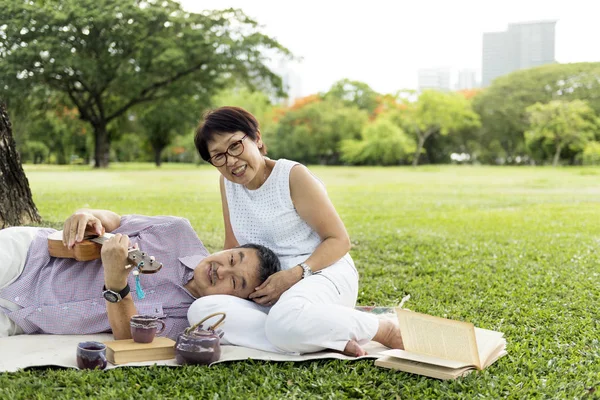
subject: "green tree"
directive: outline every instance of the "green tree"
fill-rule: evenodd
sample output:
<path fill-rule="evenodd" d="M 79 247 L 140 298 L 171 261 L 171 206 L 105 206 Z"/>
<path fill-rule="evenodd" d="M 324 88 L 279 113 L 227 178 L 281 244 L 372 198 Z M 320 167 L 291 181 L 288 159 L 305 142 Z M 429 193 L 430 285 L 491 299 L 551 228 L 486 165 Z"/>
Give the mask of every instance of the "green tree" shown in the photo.
<path fill-rule="evenodd" d="M 424 145 L 428 138 L 437 133 L 443 136 L 466 129 L 471 129 L 479 126 L 479 117 L 473 112 L 469 100 L 457 93 L 445 93 L 426 89 L 414 102 L 405 102 L 406 107 L 399 112 L 396 117 L 404 128 L 415 136 L 417 145 L 413 161 L 413 166 L 418 165 L 420 155 Z"/>
<path fill-rule="evenodd" d="M 365 111 L 372 116 L 380 104 L 379 100 L 380 94 L 375 91 L 367 84 L 362 82 L 349 80 L 350 79 L 343 79 L 335 83 L 334 83 L 328 92 L 324 94 L 324 99 L 333 99 L 338 100 L 346 106 L 350 107 L 354 106 Z"/>
<path fill-rule="evenodd" d="M 269 136 L 273 133 L 276 124 L 274 120 L 274 107 L 268 94 L 264 92 L 256 90 L 252 90 L 246 87 L 234 87 L 222 91 L 213 96 L 211 103 L 213 107 L 230 106 L 234 106 L 244 108 L 256 117 L 260 125 L 261 134 Z M 269 143 L 268 137 L 265 137 L 266 142 Z"/>
<path fill-rule="evenodd" d="M 158 168 L 162 162 L 161 154 L 166 147 L 171 144 L 174 139 L 177 135 L 191 134 L 198 117 L 199 103 L 191 98 L 183 99 L 169 99 L 158 101 L 151 105 L 144 108 L 139 115 L 139 123 L 143 128 L 144 136 L 153 149 L 154 157 L 154 162 Z"/>
<path fill-rule="evenodd" d="M 23 162 L 30 162 L 33 149 L 34 150 L 36 162 L 53 162 L 61 164 L 67 164 L 73 154 L 89 159 L 89 151 L 92 147 L 87 147 L 87 139 L 89 127 L 85 122 L 80 120 L 78 111 L 69 104 L 69 100 L 59 93 L 38 86 L 33 88 L 33 92 L 22 96 L 13 92 L 10 102 L 11 112 L 11 119 L 13 123 L 13 133 L 17 147 L 22 156 Z M 40 142 L 44 146 L 39 146 Z"/>
<path fill-rule="evenodd" d="M 195 13 L 185 12 L 176 1 L 108 0 L 17 1 L 1 0 L 0 7 L 4 20 L 0 28 L 0 90 L 10 93 L 26 93 L 33 87 L 42 86 L 66 95 L 79 112 L 80 118 L 92 126 L 95 138 L 95 167 L 108 166 L 109 145 L 107 128 L 110 122 L 124 115 L 134 106 L 155 101 L 197 94 L 209 96 L 233 80 L 255 87 L 281 92 L 281 80 L 265 65 L 266 53 L 289 55 L 288 51 L 272 38 L 260 33 L 256 22 L 250 19 L 239 10 L 230 10 Z"/>
<path fill-rule="evenodd" d="M 345 140 L 341 142 L 342 161 L 352 164 L 359 165 L 396 165 L 410 161 L 415 151 L 416 147 L 414 139 L 405 134 L 403 130 L 387 118 L 383 117 L 379 117 L 374 121 L 366 125 L 362 132 L 362 140 Z"/>
<path fill-rule="evenodd" d="M 88 130 L 86 124 L 79 119 L 77 110 L 57 105 L 57 109 L 34 114 L 35 122 L 30 128 L 28 136 L 33 142 L 40 142 L 46 145 L 48 149 L 48 154 L 55 163 L 62 165 L 69 164 L 71 156 L 76 154 L 85 157 L 87 151 L 85 138 Z"/>
<path fill-rule="evenodd" d="M 151 150 L 151 146 L 144 137 L 143 132 L 127 132 L 120 135 L 119 139 L 111 143 L 111 154 L 114 154 L 114 159 L 119 162 L 146 162 L 154 158 L 150 156 Z"/>
<path fill-rule="evenodd" d="M 44 143 L 37 141 L 26 141 L 21 147 L 20 152 L 22 162 L 31 162 L 35 164 L 40 164 L 46 162 L 47 159 L 50 152 L 48 147 Z"/>
<path fill-rule="evenodd" d="M 593 141 L 587 143 L 584 149 L 582 156 L 582 161 L 584 165 L 600 165 L 600 142 Z"/>
<path fill-rule="evenodd" d="M 340 144 L 343 139 L 359 139 L 363 126 L 368 122 L 368 116 L 366 112 L 355 107 L 347 107 L 337 101 L 327 100 L 316 100 L 296 109 L 292 108 L 285 113 L 278 122 L 275 134 L 270 138 L 275 140 L 268 143 L 273 154 L 279 157 L 285 157 L 308 163 L 335 164 L 339 162 L 340 156 Z"/>
<path fill-rule="evenodd" d="M 600 115 L 600 63 L 574 63 L 572 64 L 551 64 L 530 69 L 517 71 L 494 80 L 490 86 L 476 95 L 473 100 L 473 108 L 480 116 L 482 124 L 481 145 L 488 150 L 494 142 L 498 152 L 496 156 L 504 156 L 512 160 L 518 155 L 525 155 L 527 151 L 524 134 L 528 127 L 526 108 L 535 103 L 547 103 L 553 100 L 563 100 L 568 101 L 577 99 L 586 100 L 595 113 Z M 495 154 L 488 154 L 489 159 L 495 158 Z"/>
<path fill-rule="evenodd" d="M 272 113 L 273 106 L 269 98 L 268 94 L 260 91 L 251 90 L 246 87 L 236 87 L 234 88 L 229 88 L 218 93 L 212 97 L 211 103 L 214 107 L 233 106 L 244 108 L 255 116 L 262 126 L 264 120 Z"/>
<path fill-rule="evenodd" d="M 545 104 L 537 103 L 528 107 L 526 111 L 529 119 L 529 129 L 525 133 L 525 138 L 528 143 L 540 140 L 546 144 L 550 144 L 554 147 L 553 166 L 559 165 L 561 151 L 568 146 L 577 146 L 583 148 L 585 144 L 594 138 L 598 125 L 594 112 L 585 101 L 578 100 L 568 101 L 554 100 Z"/>
<path fill-rule="evenodd" d="M 172 143 L 167 147 L 163 153 L 163 158 L 169 162 L 192 163 L 198 164 L 202 161 L 196 149 L 194 142 L 194 135 L 180 135 L 175 137 Z"/>

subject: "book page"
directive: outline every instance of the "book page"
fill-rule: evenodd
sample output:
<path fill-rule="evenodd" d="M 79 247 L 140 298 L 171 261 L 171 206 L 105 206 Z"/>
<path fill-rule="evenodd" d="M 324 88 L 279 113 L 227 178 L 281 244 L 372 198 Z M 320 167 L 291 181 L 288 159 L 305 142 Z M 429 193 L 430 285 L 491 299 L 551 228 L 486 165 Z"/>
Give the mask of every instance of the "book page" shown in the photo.
<path fill-rule="evenodd" d="M 443 380 L 448 379 L 455 379 L 461 376 L 464 376 L 473 371 L 473 367 L 469 367 L 453 369 L 431 364 L 423 363 L 386 356 L 385 356 L 375 360 L 375 365 L 381 367 L 388 368 L 421 375 Z"/>
<path fill-rule="evenodd" d="M 491 357 L 504 348 L 506 342 L 503 338 L 503 333 L 495 331 L 479 328 L 475 328 L 475 332 L 480 361 L 483 368 L 484 368 L 491 364 Z"/>
<path fill-rule="evenodd" d="M 420 354 L 409 352 L 404 350 L 396 349 L 391 349 L 377 353 L 385 356 L 407 360 L 415 361 L 415 362 L 431 364 L 453 369 L 462 368 L 472 366 L 472 364 L 468 362 L 450 360 L 425 354 Z"/>
<path fill-rule="evenodd" d="M 445 359 L 465 362 L 481 370 L 474 326 L 470 323 L 441 318 L 396 308 L 397 315 L 404 344 L 405 350 L 409 352 L 429 355 Z"/>
<path fill-rule="evenodd" d="M 503 345 L 496 350 L 490 357 L 486 362 L 482 368 L 486 368 L 491 365 L 500 358 L 508 354 L 506 350 L 505 349 L 506 342 L 503 338 Z"/>

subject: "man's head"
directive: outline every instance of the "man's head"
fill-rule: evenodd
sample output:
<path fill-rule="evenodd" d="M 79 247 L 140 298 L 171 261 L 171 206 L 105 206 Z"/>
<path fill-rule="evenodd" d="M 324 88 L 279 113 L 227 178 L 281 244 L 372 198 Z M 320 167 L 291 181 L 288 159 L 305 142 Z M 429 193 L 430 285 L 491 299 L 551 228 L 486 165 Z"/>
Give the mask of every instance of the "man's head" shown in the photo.
<path fill-rule="evenodd" d="M 246 298 L 265 280 L 271 275 L 280 270 L 280 263 L 274 252 L 263 246 L 255 244 L 247 244 L 239 247 L 214 253 L 201 261 L 195 269 L 193 280 L 187 286 L 191 293 L 198 297 L 216 294 L 225 294 L 232 295 L 242 298 Z"/>

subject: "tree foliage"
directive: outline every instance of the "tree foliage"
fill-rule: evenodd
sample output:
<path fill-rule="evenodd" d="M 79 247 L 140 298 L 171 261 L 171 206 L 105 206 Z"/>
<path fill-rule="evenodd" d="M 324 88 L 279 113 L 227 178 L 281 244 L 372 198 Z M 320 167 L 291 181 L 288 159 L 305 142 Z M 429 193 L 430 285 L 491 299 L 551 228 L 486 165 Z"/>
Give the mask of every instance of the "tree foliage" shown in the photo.
<path fill-rule="evenodd" d="M 413 102 L 405 101 L 405 108 L 396 113 L 396 120 L 407 131 L 412 133 L 415 137 L 417 145 L 413 160 L 413 165 L 417 165 L 424 145 L 428 138 L 437 133 L 443 136 L 466 129 L 471 129 L 479 126 L 479 117 L 472 109 L 469 101 L 462 95 L 455 93 L 447 93 L 430 90 L 426 90 Z"/>
<path fill-rule="evenodd" d="M 363 82 L 346 79 L 342 79 L 331 86 L 330 90 L 323 96 L 327 100 L 337 100 L 346 106 L 350 107 L 354 106 L 359 109 L 365 111 L 372 116 L 379 105 L 380 94 L 375 91 L 367 84 Z"/>
<path fill-rule="evenodd" d="M 595 131 L 599 126 L 595 114 L 585 101 L 575 100 L 569 102 L 560 100 L 554 100 L 545 104 L 537 103 L 526 108 L 530 128 L 525 133 L 526 143 L 533 143 L 539 142 L 554 146 L 553 166 L 558 165 L 561 151 L 568 146 L 576 146 L 583 150 L 585 144 L 594 139 Z"/>
<path fill-rule="evenodd" d="M 360 139 L 362 129 L 368 120 L 367 112 L 353 107 L 347 107 L 335 100 L 319 100 L 308 103 L 300 108 L 288 110 L 279 120 L 273 136 L 274 142 L 269 142 L 272 154 L 278 157 L 287 157 L 306 163 L 337 164 L 340 159 L 340 144 L 343 139 Z"/>
<path fill-rule="evenodd" d="M 350 164 L 359 165 L 397 165 L 410 162 L 416 149 L 416 145 L 414 139 L 405 134 L 403 130 L 386 117 L 380 117 L 366 125 L 362 132 L 362 140 L 344 140 L 341 145 L 342 157 L 342 161 Z"/>
<path fill-rule="evenodd" d="M 583 151 L 582 156 L 582 161 L 584 165 L 600 165 L 600 142 L 593 141 L 587 143 Z"/>
<path fill-rule="evenodd" d="M 498 153 L 489 155 L 490 160 L 498 155 L 513 159 L 519 155 L 526 155 L 529 149 L 525 146 L 524 132 L 528 129 L 527 107 L 536 103 L 547 103 L 553 100 L 561 100 L 568 101 L 578 99 L 585 100 L 596 113 L 600 115 L 600 63 L 574 63 L 570 64 L 552 64 L 515 72 L 498 78 L 492 82 L 491 86 L 478 93 L 473 100 L 473 107 L 480 117 L 482 124 L 481 142 L 483 147 L 488 149 L 495 147 Z"/>
<path fill-rule="evenodd" d="M 172 98 L 158 101 L 142 109 L 137 116 L 142 129 L 141 137 L 146 139 L 151 146 L 153 151 L 155 166 L 160 166 L 162 162 L 161 154 L 166 147 L 170 145 L 176 136 L 186 134 L 191 135 L 195 124 L 199 117 L 201 106 L 191 97 L 189 98 Z"/>
<path fill-rule="evenodd" d="M 268 132 L 271 132 L 274 124 L 274 107 L 269 96 L 265 93 L 260 91 L 252 90 L 246 87 L 229 88 L 218 93 L 213 97 L 211 102 L 213 107 L 230 106 L 234 106 L 243 108 L 253 114 L 257 119 L 260 125 L 260 130 L 263 135 Z"/>
<path fill-rule="evenodd" d="M 238 10 L 210 11 L 199 13 L 185 12 L 174 0 L 105 0 L 15 1 L 3 0 L 0 4 L 5 22 L 0 27 L 0 90 L 6 93 L 27 93 L 35 87 L 43 87 L 64 94 L 79 111 L 80 118 L 92 125 L 95 138 L 95 166 L 107 166 L 109 143 L 107 127 L 110 122 L 122 116 L 134 106 L 184 96 L 210 96 L 233 80 L 255 87 L 281 92 L 281 79 L 269 70 L 265 63 L 267 51 L 286 55 L 290 53 L 274 39 L 259 32 L 257 23 Z"/>

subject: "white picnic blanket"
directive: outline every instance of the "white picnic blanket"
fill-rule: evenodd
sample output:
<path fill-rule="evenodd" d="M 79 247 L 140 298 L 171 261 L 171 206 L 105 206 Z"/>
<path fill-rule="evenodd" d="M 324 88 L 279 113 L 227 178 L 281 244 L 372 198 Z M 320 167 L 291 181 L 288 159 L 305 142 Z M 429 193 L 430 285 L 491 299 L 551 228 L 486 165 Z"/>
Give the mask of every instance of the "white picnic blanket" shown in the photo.
<path fill-rule="evenodd" d="M 97 334 L 95 335 L 20 335 L 0 339 L 0 372 L 13 372 L 27 367 L 48 366 L 56 366 L 77 368 L 76 359 L 76 350 L 78 342 L 89 341 L 97 341 L 101 342 L 113 340 L 112 334 Z M 222 346 L 221 359 L 216 363 L 249 359 L 273 361 L 303 361 L 330 358 L 352 360 L 363 358 L 377 358 L 377 353 L 388 349 L 376 342 L 371 342 L 362 347 L 368 352 L 367 356 L 358 358 L 350 357 L 336 352 L 326 351 L 302 355 L 291 355 L 272 353 L 243 347 L 227 345 Z M 140 366 L 159 365 L 178 366 L 175 359 L 158 361 L 137 362 L 118 365 L 108 364 L 107 369 L 126 366 Z"/>
<path fill-rule="evenodd" d="M 79 335 L 18 335 L 0 339 L 0 372 L 12 372 L 29 367 L 50 366 L 55 366 L 77 368 L 76 359 L 76 351 L 78 343 L 86 341 L 94 341 L 103 342 L 113 340 L 113 336 L 109 334 Z M 229 361 L 239 361 L 249 359 L 271 361 L 303 361 L 321 359 L 331 359 L 354 360 L 369 358 L 374 359 L 379 358 L 379 353 L 389 348 L 373 341 L 362 347 L 366 350 L 368 355 L 361 357 L 350 357 L 334 351 L 325 351 L 300 355 L 292 355 L 273 353 L 239 346 L 223 345 L 220 359 L 213 364 Z M 392 308 L 382 307 L 356 307 L 358 309 L 375 314 L 378 318 L 394 320 L 396 319 Z M 138 362 L 116 365 L 108 363 L 107 369 L 126 366 L 145 366 L 156 365 L 179 366 L 174 359 L 157 361 Z"/>

